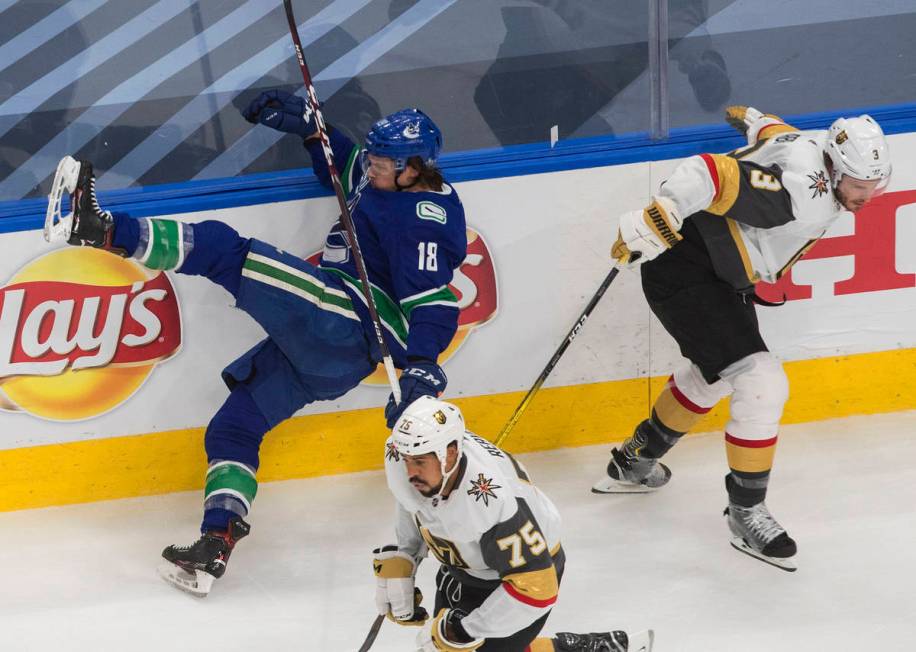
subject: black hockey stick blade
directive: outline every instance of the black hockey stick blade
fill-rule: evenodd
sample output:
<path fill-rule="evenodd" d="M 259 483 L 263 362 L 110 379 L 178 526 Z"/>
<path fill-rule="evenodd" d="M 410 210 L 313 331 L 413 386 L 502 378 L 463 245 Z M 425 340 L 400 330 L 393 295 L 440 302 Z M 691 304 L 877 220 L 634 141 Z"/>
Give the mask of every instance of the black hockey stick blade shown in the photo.
<path fill-rule="evenodd" d="M 382 615 L 378 615 L 374 621 L 362 645 L 357 652 L 368 652 L 374 643 L 385 617 Z"/>

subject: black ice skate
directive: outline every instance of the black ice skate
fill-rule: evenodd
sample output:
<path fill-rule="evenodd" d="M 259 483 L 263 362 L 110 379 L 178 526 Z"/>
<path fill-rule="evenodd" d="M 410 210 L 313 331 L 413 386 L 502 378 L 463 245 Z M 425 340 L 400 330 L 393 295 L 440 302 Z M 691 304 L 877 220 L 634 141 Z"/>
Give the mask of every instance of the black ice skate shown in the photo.
<path fill-rule="evenodd" d="M 44 231 L 45 239 L 50 242 L 65 240 L 71 245 L 88 246 L 105 249 L 121 255 L 126 255 L 125 251 L 112 248 L 113 220 L 111 213 L 100 208 L 95 191 L 95 179 L 91 163 L 87 161 L 79 161 L 66 155 L 59 163 L 52 186 Z M 61 212 L 61 203 L 64 191 L 70 195 L 70 212 L 64 217 Z"/>
<path fill-rule="evenodd" d="M 557 652 L 651 652 L 654 639 L 654 634 L 652 630 L 648 630 L 629 637 L 624 631 L 617 631 L 602 633 L 579 634 L 564 632 L 555 634 Z"/>
<path fill-rule="evenodd" d="M 671 470 L 655 458 L 646 457 L 640 454 L 647 440 L 644 428 L 647 423 L 643 422 L 636 429 L 633 436 L 627 439 L 619 449 L 615 447 L 611 450 L 612 455 L 607 467 L 607 475 L 592 486 L 592 492 L 604 494 L 611 493 L 648 493 L 665 485 L 671 477 Z"/>
<path fill-rule="evenodd" d="M 238 540 L 249 534 L 251 526 L 239 517 L 231 519 L 227 531 L 207 531 L 191 546 L 169 546 L 163 550 L 162 556 L 168 562 L 159 566 L 159 574 L 169 583 L 198 597 L 207 597 L 213 582 L 224 574 L 230 554 Z"/>
<path fill-rule="evenodd" d="M 745 507 L 730 503 L 724 513 L 728 519 L 728 524 L 733 536 L 731 543 L 737 550 L 784 570 L 794 572 L 797 568 L 792 558 L 797 553 L 797 547 L 795 542 L 769 512 L 765 503 L 761 502 L 751 507 Z"/>

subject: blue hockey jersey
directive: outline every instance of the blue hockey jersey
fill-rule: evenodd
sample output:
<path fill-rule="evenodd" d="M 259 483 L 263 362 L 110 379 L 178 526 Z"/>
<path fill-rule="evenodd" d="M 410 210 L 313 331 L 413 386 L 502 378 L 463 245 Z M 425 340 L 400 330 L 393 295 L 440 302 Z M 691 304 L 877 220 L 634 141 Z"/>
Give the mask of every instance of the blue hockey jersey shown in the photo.
<path fill-rule="evenodd" d="M 330 139 L 341 181 L 347 194 L 355 231 L 364 260 L 385 338 L 396 367 L 405 368 L 408 358 L 422 358 L 436 361 L 456 333 L 459 310 L 456 297 L 448 287 L 454 272 L 465 259 L 467 243 L 464 209 L 454 188 L 444 183 L 441 191 L 396 192 L 376 190 L 365 179 L 357 162 L 359 149 L 341 132 L 331 129 Z M 340 277 L 367 332 L 377 360 L 381 360 L 347 234 L 339 220 L 328 234 L 320 264 L 321 269 Z M 314 173 L 325 186 L 332 187 L 320 141 L 314 140 L 304 143 L 312 158 Z"/>

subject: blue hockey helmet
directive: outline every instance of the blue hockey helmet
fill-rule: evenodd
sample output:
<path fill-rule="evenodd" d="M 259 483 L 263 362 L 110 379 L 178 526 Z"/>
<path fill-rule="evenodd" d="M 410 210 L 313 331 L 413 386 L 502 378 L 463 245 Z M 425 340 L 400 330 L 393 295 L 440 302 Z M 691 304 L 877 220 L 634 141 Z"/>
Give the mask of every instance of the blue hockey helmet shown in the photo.
<path fill-rule="evenodd" d="M 427 166 L 432 166 L 436 164 L 442 144 L 441 131 L 425 113 L 415 108 L 408 108 L 396 112 L 375 122 L 366 137 L 365 152 L 377 156 L 386 157 L 394 160 L 398 170 L 403 170 L 409 158 L 419 156 Z"/>

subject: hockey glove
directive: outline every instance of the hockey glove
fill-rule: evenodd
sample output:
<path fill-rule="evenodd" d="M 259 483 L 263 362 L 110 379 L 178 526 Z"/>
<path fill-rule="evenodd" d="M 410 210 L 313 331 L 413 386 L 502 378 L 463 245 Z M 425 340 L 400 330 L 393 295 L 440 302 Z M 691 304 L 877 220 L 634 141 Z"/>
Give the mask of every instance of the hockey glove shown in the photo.
<path fill-rule="evenodd" d="M 422 593 L 414 585 L 414 578 L 417 564 L 413 557 L 399 549 L 396 545 L 387 545 L 373 550 L 373 567 L 377 580 L 375 601 L 379 614 L 387 616 L 392 621 L 402 625 L 421 626 L 428 620 L 428 613 L 420 605 L 422 601 Z"/>
<path fill-rule="evenodd" d="M 403 370 L 399 380 L 399 384 L 401 392 L 401 400 L 400 404 L 395 403 L 393 393 L 389 398 L 385 411 L 386 422 L 388 428 L 393 428 L 397 420 L 408 406 L 422 396 L 428 396 L 438 397 L 444 390 L 447 383 L 447 378 L 443 370 L 434 362 L 427 360 L 416 360 Z"/>
<path fill-rule="evenodd" d="M 271 128 L 287 133 L 295 134 L 301 137 L 306 138 L 315 134 L 317 130 L 314 113 L 309 103 L 303 98 L 278 89 L 262 91 L 241 113 L 248 122 L 255 124 L 259 123 Z"/>
<path fill-rule="evenodd" d="M 683 238 L 678 232 L 683 222 L 673 202 L 666 198 L 657 198 L 644 210 L 627 212 L 621 215 L 617 239 L 611 249 L 611 256 L 620 263 L 631 267 L 655 258 Z"/>
<path fill-rule="evenodd" d="M 783 122 L 779 116 L 772 114 L 764 114 L 758 110 L 752 107 L 737 105 L 726 107 L 725 118 L 727 123 L 745 136 L 757 121 L 766 118 L 772 121 Z"/>
<path fill-rule="evenodd" d="M 457 609 L 449 609 L 443 608 L 418 634 L 416 643 L 418 652 L 466 652 L 476 650 L 482 646 L 486 639 L 476 639 L 468 635 L 461 624 L 461 619 L 467 615 L 464 611 Z"/>

